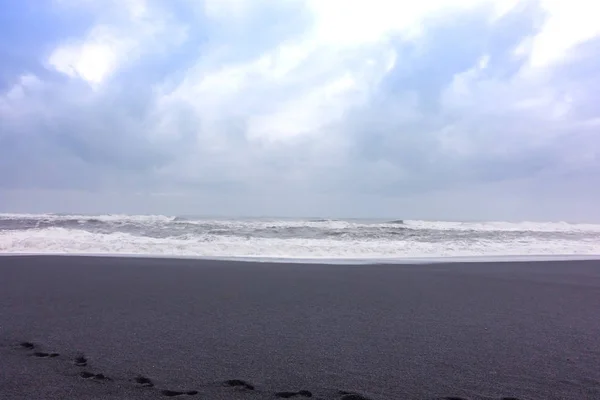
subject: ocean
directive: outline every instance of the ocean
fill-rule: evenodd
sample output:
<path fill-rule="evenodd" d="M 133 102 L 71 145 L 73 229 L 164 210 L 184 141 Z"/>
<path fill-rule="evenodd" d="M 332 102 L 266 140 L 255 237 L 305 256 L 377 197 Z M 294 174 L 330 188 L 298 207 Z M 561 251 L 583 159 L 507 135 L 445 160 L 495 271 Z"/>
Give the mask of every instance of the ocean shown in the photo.
<path fill-rule="evenodd" d="M 136 255 L 267 260 L 338 262 L 375 262 L 456 258 L 557 257 L 573 258 L 600 255 L 600 225 L 559 222 L 459 222 L 399 220 L 264 219 L 227 219 L 149 215 L 104 215 L 0 214 L 0 254 L 85 254 Z"/>

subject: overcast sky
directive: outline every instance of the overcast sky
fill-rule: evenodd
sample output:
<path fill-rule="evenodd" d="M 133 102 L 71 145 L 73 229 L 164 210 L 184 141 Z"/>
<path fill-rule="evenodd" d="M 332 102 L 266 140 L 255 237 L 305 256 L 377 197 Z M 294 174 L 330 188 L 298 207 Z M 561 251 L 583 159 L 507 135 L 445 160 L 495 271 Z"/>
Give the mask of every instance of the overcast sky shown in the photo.
<path fill-rule="evenodd" d="M 0 212 L 158 213 L 164 214 L 383 217 L 443 219 L 478 219 L 600 221 L 600 6 L 589 0 L 418 0 L 3 0 L 0 21 Z"/>

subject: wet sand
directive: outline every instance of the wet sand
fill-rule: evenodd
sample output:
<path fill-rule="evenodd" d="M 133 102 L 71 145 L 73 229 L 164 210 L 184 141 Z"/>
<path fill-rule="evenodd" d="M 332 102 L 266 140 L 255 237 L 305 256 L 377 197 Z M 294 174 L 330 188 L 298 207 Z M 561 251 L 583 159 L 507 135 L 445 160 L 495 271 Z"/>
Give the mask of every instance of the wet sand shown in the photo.
<path fill-rule="evenodd" d="M 457 263 L 451 264 L 342 266 L 104 257 L 20 256 L 0 258 L 0 399 L 163 399 L 169 397 L 185 399 L 276 399 L 280 398 L 336 400 L 433 399 L 600 399 L 600 261 L 508 263 Z"/>

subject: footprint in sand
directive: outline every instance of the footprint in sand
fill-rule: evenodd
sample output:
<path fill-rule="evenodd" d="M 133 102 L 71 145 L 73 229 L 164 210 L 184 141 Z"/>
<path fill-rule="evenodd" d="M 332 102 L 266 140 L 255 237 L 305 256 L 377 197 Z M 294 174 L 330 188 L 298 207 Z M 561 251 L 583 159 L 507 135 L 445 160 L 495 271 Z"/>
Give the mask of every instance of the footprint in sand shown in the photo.
<path fill-rule="evenodd" d="M 86 357 L 82 354 L 79 354 L 79 355 L 75 357 L 73 361 L 76 366 L 82 367 L 87 366 L 88 361 Z"/>
<path fill-rule="evenodd" d="M 58 357 L 59 355 L 59 353 L 52 353 L 40 352 L 37 352 L 33 353 L 33 356 L 40 358 L 51 358 Z"/>
<path fill-rule="evenodd" d="M 279 392 L 275 393 L 275 396 L 281 398 L 305 397 L 309 398 L 313 396 L 311 391 L 306 390 L 301 390 L 297 392 Z"/>
<path fill-rule="evenodd" d="M 143 387 L 154 387 L 154 384 L 151 379 L 141 375 L 138 375 L 134 380 L 137 384 Z"/>
<path fill-rule="evenodd" d="M 370 400 L 370 399 L 366 397 L 356 393 L 344 391 L 341 390 L 337 392 L 342 396 L 340 400 Z"/>
<path fill-rule="evenodd" d="M 246 390 L 255 390 L 255 387 L 251 384 L 245 381 L 237 379 L 231 379 L 233 380 L 228 380 L 224 382 L 225 387 L 226 386 L 233 387 Z"/>
<path fill-rule="evenodd" d="M 48 353 L 48 352 L 37 351 L 32 354 L 34 356 L 40 358 L 51 358 L 58 357 L 60 353 L 52 352 Z M 31 342 L 25 341 L 20 343 L 19 344 L 19 348 L 20 347 L 27 350 L 32 350 L 36 348 L 36 345 Z"/>
<path fill-rule="evenodd" d="M 79 374 L 79 376 L 85 379 L 91 379 L 97 381 L 112 381 L 112 379 L 101 373 L 96 374 L 86 371 L 84 371 Z"/>
<path fill-rule="evenodd" d="M 181 391 L 167 390 L 163 390 L 162 389 L 161 394 L 168 397 L 173 397 L 185 395 L 192 396 L 199 394 L 197 393 L 199 392 L 194 390 L 190 391 Z"/>

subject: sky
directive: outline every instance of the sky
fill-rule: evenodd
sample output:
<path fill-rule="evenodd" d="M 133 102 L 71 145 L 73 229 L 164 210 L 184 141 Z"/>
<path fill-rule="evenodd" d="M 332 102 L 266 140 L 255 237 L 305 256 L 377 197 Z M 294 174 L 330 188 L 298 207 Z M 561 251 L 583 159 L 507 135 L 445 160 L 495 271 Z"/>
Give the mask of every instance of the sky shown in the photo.
<path fill-rule="evenodd" d="M 599 4 L 588 0 L 151 0 L 0 0 L 0 208 L 0 212 L 48 212 L 242 216 L 381 217 L 464 220 L 552 220 L 600 222 L 600 43 Z"/>

